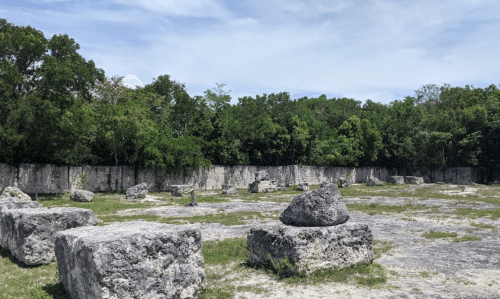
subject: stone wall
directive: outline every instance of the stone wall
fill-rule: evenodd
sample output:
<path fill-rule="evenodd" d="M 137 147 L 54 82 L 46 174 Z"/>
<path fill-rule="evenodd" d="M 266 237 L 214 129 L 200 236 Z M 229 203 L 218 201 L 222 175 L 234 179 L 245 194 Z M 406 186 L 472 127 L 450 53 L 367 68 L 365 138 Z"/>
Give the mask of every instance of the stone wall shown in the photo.
<path fill-rule="evenodd" d="M 130 167 L 122 166 L 66 166 L 22 164 L 17 166 L 0 164 L 0 189 L 5 185 L 18 187 L 24 192 L 33 194 L 37 188 L 39 193 L 66 193 L 78 188 L 96 192 L 125 190 L 134 185 L 145 182 L 150 187 L 149 191 L 170 191 L 170 185 L 182 185 L 189 184 L 201 189 L 221 189 L 222 184 L 231 184 L 238 188 L 248 188 L 248 184 L 254 181 L 254 173 L 260 170 L 266 170 L 279 186 L 294 186 L 303 181 L 312 184 L 319 184 L 324 181 L 336 183 L 340 177 L 348 177 L 353 184 L 367 181 L 368 177 L 375 176 L 385 182 L 391 175 L 416 176 L 422 176 L 425 182 L 443 182 L 457 184 L 486 183 L 486 170 L 482 168 L 463 167 L 447 168 L 432 171 L 424 167 L 400 170 L 375 167 L 322 167 L 297 165 L 283 166 L 214 166 L 210 169 L 201 169 L 188 175 L 174 175 L 168 174 L 164 171 L 140 170 L 136 171 Z M 500 181 L 500 167 L 493 170 L 494 176 L 493 181 Z"/>

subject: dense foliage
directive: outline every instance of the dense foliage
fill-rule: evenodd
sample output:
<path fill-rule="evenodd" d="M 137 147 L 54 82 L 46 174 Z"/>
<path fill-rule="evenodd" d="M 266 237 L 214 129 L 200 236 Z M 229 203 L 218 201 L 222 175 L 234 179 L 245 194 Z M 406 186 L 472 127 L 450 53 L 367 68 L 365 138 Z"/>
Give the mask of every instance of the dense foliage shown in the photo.
<path fill-rule="evenodd" d="M 79 45 L 66 35 L 56 35 L 47 40 L 42 33 L 29 26 L 16 26 L 0 18 L 0 163 L 50 163 L 66 165 L 124 165 L 166 169 L 172 172 L 214 165 L 280 165 L 303 164 L 323 166 L 375 166 L 398 167 L 426 166 L 432 169 L 445 166 L 497 166 L 500 161 L 500 90 L 494 85 L 484 88 L 427 85 L 416 91 L 415 97 L 410 96 L 386 104 L 343 98 L 327 99 L 325 95 L 316 98 L 291 100 L 286 92 L 260 96 L 239 98 L 237 105 L 231 105 L 229 95 L 223 90 L 224 84 L 219 84 L 212 90 L 205 91 L 205 96 L 190 97 L 184 85 L 170 79 L 168 75 L 160 76 L 150 84 L 132 89 L 124 86 L 122 77 L 106 78 L 103 70 L 96 68 L 92 60 L 87 61 L 78 53 Z"/>

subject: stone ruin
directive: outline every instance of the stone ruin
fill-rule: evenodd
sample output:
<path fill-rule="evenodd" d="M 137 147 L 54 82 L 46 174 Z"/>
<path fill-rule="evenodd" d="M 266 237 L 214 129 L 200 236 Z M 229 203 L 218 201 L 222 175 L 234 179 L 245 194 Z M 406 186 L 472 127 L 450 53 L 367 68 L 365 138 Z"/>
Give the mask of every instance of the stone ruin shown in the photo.
<path fill-rule="evenodd" d="M 398 185 L 404 184 L 404 177 L 402 176 L 390 176 L 388 179 L 388 183 Z"/>
<path fill-rule="evenodd" d="M 424 181 L 422 177 L 410 176 L 405 176 L 404 179 L 404 183 L 407 184 L 419 184 L 424 183 Z"/>
<path fill-rule="evenodd" d="M 222 194 L 236 194 L 236 190 L 234 186 L 235 185 L 229 184 L 223 184 L 222 187 Z"/>
<path fill-rule="evenodd" d="M 370 176 L 367 181 L 367 185 L 370 186 L 382 186 L 382 182 L 377 178 L 372 176 Z"/>
<path fill-rule="evenodd" d="M 143 183 L 136 185 L 127 189 L 126 194 L 126 198 L 129 199 L 145 198 L 148 192 L 148 186 L 146 183 Z"/>
<path fill-rule="evenodd" d="M 256 193 L 271 192 L 275 191 L 279 188 L 278 187 L 274 180 L 271 180 L 269 175 L 266 171 L 262 170 L 255 173 L 255 181 L 249 184 L 248 190 L 252 193 Z"/>
<path fill-rule="evenodd" d="M 288 259 L 293 268 L 288 269 L 289 274 L 308 273 L 321 269 L 342 268 L 362 262 L 371 262 L 374 258 L 372 243 L 373 239 L 372 233 L 367 224 L 351 223 L 346 223 L 350 216 L 336 185 L 332 184 L 325 184 L 320 189 L 306 192 L 294 197 L 291 203 L 280 216 L 281 223 L 252 228 L 247 237 L 247 246 L 249 254 L 249 264 L 255 266 L 261 266 L 273 268 L 281 264 L 284 259 Z"/>

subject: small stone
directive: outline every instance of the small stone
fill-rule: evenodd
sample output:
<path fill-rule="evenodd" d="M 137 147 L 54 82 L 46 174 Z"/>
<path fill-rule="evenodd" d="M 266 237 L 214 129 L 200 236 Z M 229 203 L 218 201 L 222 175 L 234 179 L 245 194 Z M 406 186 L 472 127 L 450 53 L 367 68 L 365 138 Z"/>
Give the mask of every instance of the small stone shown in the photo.
<path fill-rule="evenodd" d="M 344 177 L 340 177 L 339 182 L 340 180 L 340 186 L 341 188 L 350 187 L 351 185 L 351 184 L 350 180 Z"/>
<path fill-rule="evenodd" d="M 236 190 L 234 186 L 235 185 L 226 184 L 224 185 L 222 185 L 222 194 L 236 194 Z"/>
<path fill-rule="evenodd" d="M 297 189 L 300 191 L 308 191 L 309 189 L 309 184 L 306 182 L 300 182 Z"/>
<path fill-rule="evenodd" d="M 148 186 L 146 183 L 143 183 L 136 185 L 127 189 L 126 194 L 126 198 L 128 199 L 145 198 L 148 192 Z"/>
<path fill-rule="evenodd" d="M 338 225 L 346 222 L 350 217 L 349 212 L 343 201 L 337 186 L 333 185 L 326 187 L 306 192 L 299 195 L 293 198 L 291 203 L 280 216 L 280 221 L 287 225 L 300 226 L 327 226 Z"/>
<path fill-rule="evenodd" d="M 25 193 L 22 192 L 19 188 L 13 187 L 6 187 L 2 194 L 1 193 L 0 198 L 11 197 L 16 197 L 21 201 L 30 201 L 32 200 L 30 196 Z"/>
<path fill-rule="evenodd" d="M 424 183 L 424 181 L 422 177 L 410 176 L 405 176 L 404 179 L 405 184 L 419 184 Z"/>
<path fill-rule="evenodd" d="M 404 184 L 404 177 L 402 176 L 390 176 L 388 179 L 388 183 L 397 185 Z"/>
<path fill-rule="evenodd" d="M 367 185 L 370 186 L 381 186 L 382 184 L 382 183 L 378 178 L 374 177 L 370 177 L 367 182 Z"/>
<path fill-rule="evenodd" d="M 91 202 L 93 201 L 94 193 L 90 191 L 84 190 L 75 190 L 71 192 L 70 197 L 71 200 L 81 202 Z"/>

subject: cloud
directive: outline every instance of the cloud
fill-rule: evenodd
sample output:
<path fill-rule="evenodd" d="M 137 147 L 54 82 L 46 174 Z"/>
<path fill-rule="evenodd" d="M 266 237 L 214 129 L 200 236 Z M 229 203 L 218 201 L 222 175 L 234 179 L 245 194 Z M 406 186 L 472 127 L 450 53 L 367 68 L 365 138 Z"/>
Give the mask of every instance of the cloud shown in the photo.
<path fill-rule="evenodd" d="M 132 74 L 129 74 L 125 76 L 123 80 L 125 86 L 135 89 L 137 85 L 138 86 L 143 86 L 143 82 L 137 76 Z"/>

